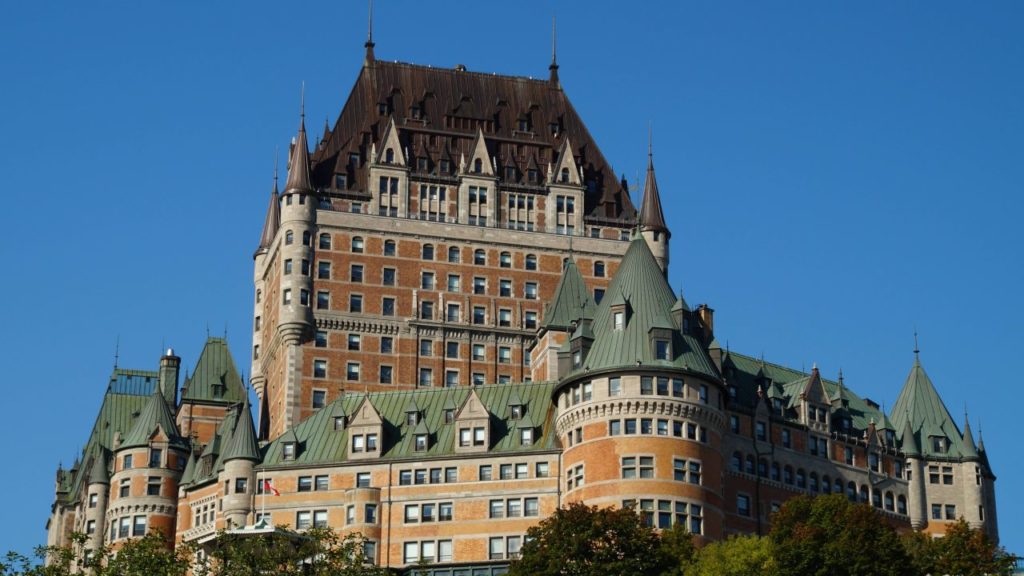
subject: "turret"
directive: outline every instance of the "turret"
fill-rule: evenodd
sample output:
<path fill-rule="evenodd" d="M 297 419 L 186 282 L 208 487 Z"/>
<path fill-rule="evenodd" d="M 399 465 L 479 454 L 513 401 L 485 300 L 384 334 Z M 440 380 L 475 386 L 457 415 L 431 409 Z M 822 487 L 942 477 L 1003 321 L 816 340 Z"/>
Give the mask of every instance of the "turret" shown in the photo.
<path fill-rule="evenodd" d="M 230 436 L 225 443 L 222 455 L 223 469 L 220 474 L 220 480 L 227 490 L 223 500 L 223 514 L 229 527 L 240 527 L 246 525 L 252 507 L 255 482 L 254 466 L 259 462 L 259 450 L 256 439 L 256 433 L 247 394 L 244 403 L 238 406 Z"/>
<path fill-rule="evenodd" d="M 172 407 L 176 406 L 177 398 L 178 380 L 181 358 L 175 355 L 173 348 L 168 348 L 166 352 L 160 361 L 159 380 L 159 386 L 164 397 L 168 405 Z"/>
<path fill-rule="evenodd" d="M 639 221 L 639 230 L 663 272 L 666 276 L 669 263 L 669 241 L 671 234 L 665 222 L 653 165 L 653 155 L 649 145 L 649 159 Z"/>
<path fill-rule="evenodd" d="M 982 529 L 985 523 L 980 511 L 984 503 L 981 464 L 978 451 L 974 441 L 968 418 L 966 414 L 961 446 L 964 463 L 961 468 L 965 479 L 962 483 L 964 491 L 965 512 L 961 515 L 966 519 L 972 528 Z M 974 475 L 974 481 L 970 481 L 972 474 Z"/>
<path fill-rule="evenodd" d="M 906 457 L 909 478 L 908 495 L 908 511 L 913 529 L 919 530 L 925 528 L 927 521 L 926 508 L 927 504 L 925 492 L 925 466 L 908 416 L 905 421 L 901 442 L 901 448 Z"/>
<path fill-rule="evenodd" d="M 311 183 L 307 138 L 303 113 L 298 132 L 289 157 L 288 175 L 284 191 L 280 201 L 280 225 L 284 236 L 279 256 L 280 262 L 278 268 L 281 280 L 280 327 L 282 335 L 287 343 L 296 344 L 312 331 L 311 303 L 313 256 L 313 236 L 316 224 L 316 195 Z"/>
<path fill-rule="evenodd" d="M 107 523 L 106 514 L 110 488 L 110 481 L 106 451 L 102 448 L 97 448 L 92 461 L 87 480 L 85 515 L 85 531 L 88 537 L 86 545 L 88 549 L 97 550 L 103 546 Z"/>

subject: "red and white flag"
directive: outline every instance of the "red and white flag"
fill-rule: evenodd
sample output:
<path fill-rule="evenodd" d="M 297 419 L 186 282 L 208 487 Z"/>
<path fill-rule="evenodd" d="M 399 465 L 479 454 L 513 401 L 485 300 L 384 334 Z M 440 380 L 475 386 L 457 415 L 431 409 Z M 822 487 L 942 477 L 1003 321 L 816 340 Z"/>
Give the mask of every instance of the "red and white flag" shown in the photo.
<path fill-rule="evenodd" d="M 275 488 L 273 486 L 270 479 L 264 479 L 263 482 L 264 493 L 270 493 L 276 496 L 280 496 L 280 492 Z"/>

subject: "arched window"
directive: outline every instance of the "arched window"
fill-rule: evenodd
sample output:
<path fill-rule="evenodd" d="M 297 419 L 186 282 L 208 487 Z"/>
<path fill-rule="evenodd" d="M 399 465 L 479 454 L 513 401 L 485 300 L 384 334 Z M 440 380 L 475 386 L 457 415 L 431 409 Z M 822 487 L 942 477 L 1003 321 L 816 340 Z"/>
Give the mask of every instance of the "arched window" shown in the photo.
<path fill-rule="evenodd" d="M 802 489 L 806 488 L 806 472 L 802 469 L 798 469 L 796 476 L 796 483 L 797 487 Z"/>
<path fill-rule="evenodd" d="M 897 498 L 897 511 L 899 514 L 906 515 L 907 513 L 907 503 L 905 495 L 899 495 Z"/>
<path fill-rule="evenodd" d="M 818 475 L 814 472 L 809 473 L 809 490 L 813 492 L 819 492 L 819 486 Z"/>
<path fill-rule="evenodd" d="M 569 181 L 569 172 L 568 168 L 562 168 L 560 176 L 560 182 L 564 183 L 568 183 Z"/>
<path fill-rule="evenodd" d="M 292 245 L 294 241 L 294 234 L 292 230 L 287 230 L 285 234 L 285 245 Z"/>
<path fill-rule="evenodd" d="M 857 490 L 856 485 L 853 481 L 848 482 L 846 491 L 848 499 L 852 502 L 856 502 L 857 494 Z"/>
<path fill-rule="evenodd" d="M 474 160 L 473 171 L 476 173 L 481 173 L 482 171 L 482 159 L 478 158 Z"/>
<path fill-rule="evenodd" d="M 525 258 L 525 270 L 537 270 L 537 257 L 532 254 L 527 254 Z"/>
<path fill-rule="evenodd" d="M 331 238 L 330 234 L 326 233 L 319 234 L 319 249 L 331 249 Z"/>
<path fill-rule="evenodd" d="M 759 477 L 768 477 L 768 462 L 764 459 L 759 459 L 758 464 L 758 468 L 757 472 Z"/>
<path fill-rule="evenodd" d="M 308 231 L 303 231 L 302 238 L 302 244 L 305 246 L 310 246 L 312 245 L 311 238 L 311 233 Z"/>
<path fill-rule="evenodd" d="M 747 455 L 746 458 L 746 463 L 745 472 L 749 474 L 755 474 L 755 461 L 753 455 Z"/>
<path fill-rule="evenodd" d="M 474 264 L 479 266 L 486 265 L 486 252 L 482 249 L 478 249 L 474 251 Z"/>
<path fill-rule="evenodd" d="M 734 452 L 731 458 L 730 465 L 733 470 L 737 472 L 742 472 L 742 456 L 740 452 Z"/>
<path fill-rule="evenodd" d="M 362 237 L 356 236 L 352 238 L 351 251 L 354 253 L 363 253 L 364 249 L 364 242 Z"/>
<path fill-rule="evenodd" d="M 779 463 L 773 462 L 771 465 L 771 480 L 775 481 L 779 481 L 781 476 Z"/>
<path fill-rule="evenodd" d="M 387 148 L 385 154 L 385 162 L 389 164 L 394 163 L 394 150 L 391 148 Z"/>
<path fill-rule="evenodd" d="M 865 485 L 861 485 L 859 493 L 859 502 L 866 503 L 868 500 L 869 493 L 868 492 L 868 487 Z"/>
<path fill-rule="evenodd" d="M 882 494 L 876 490 L 871 492 L 872 505 L 877 508 L 882 508 Z"/>
<path fill-rule="evenodd" d="M 843 493 L 843 489 L 842 482 L 840 478 L 836 478 L 834 481 L 833 490 L 834 493 L 840 495 Z"/>
<path fill-rule="evenodd" d="M 385 240 L 383 247 L 383 254 L 386 256 L 395 256 L 396 252 L 396 245 L 395 241 L 391 240 Z"/>
<path fill-rule="evenodd" d="M 885 500 L 884 505 L 886 510 L 891 512 L 895 510 L 894 501 L 894 496 L 892 492 L 885 492 Z"/>
<path fill-rule="evenodd" d="M 602 261 L 594 261 L 594 277 L 605 277 L 605 263 Z"/>
<path fill-rule="evenodd" d="M 434 248 L 432 244 L 424 244 L 422 247 L 422 252 L 421 256 L 423 260 L 434 260 Z"/>
<path fill-rule="evenodd" d="M 500 267 L 505 268 L 510 268 L 512 264 L 512 255 L 508 252 L 501 252 L 499 260 Z"/>
<path fill-rule="evenodd" d="M 793 470 L 791 466 L 788 465 L 784 467 L 784 473 L 783 480 L 785 484 L 791 485 L 794 483 L 794 479 Z"/>
<path fill-rule="evenodd" d="M 830 494 L 832 491 L 831 479 L 827 474 L 822 477 L 821 483 L 822 491 L 827 494 Z"/>
<path fill-rule="evenodd" d="M 448 263 L 460 263 L 460 252 L 459 248 L 455 246 L 448 247 Z"/>

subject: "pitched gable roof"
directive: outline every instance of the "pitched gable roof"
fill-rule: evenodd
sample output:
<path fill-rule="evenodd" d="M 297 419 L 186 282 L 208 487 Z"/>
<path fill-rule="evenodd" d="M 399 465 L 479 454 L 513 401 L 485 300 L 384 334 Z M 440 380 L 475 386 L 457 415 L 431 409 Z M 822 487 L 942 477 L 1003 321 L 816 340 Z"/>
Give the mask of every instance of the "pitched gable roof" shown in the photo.
<path fill-rule="evenodd" d="M 123 439 L 118 449 L 133 447 L 147 446 L 156 431 L 162 431 L 171 443 L 183 446 L 185 443 L 178 430 L 172 413 L 164 397 L 157 388 L 150 396 L 143 410 L 128 433 Z"/>
<path fill-rule="evenodd" d="M 552 299 L 545 307 L 544 317 L 540 327 L 550 330 L 569 331 L 582 320 L 593 318 L 593 305 L 590 294 L 574 260 L 571 256 L 565 261 L 559 282 Z"/>
<path fill-rule="evenodd" d="M 181 394 L 182 402 L 208 402 L 226 404 L 240 403 L 245 399 L 246 393 L 241 378 L 229 349 L 226 338 L 208 337 L 192 375 L 186 378 Z"/>
<path fill-rule="evenodd" d="M 920 362 L 919 356 L 915 355 L 915 361 L 892 410 L 894 423 L 897 429 L 903 429 L 908 422 L 918 445 L 924 457 L 967 457 L 969 452 L 964 449 L 961 433 Z M 945 452 L 936 452 L 933 447 L 930 437 L 944 437 L 948 445 Z"/>

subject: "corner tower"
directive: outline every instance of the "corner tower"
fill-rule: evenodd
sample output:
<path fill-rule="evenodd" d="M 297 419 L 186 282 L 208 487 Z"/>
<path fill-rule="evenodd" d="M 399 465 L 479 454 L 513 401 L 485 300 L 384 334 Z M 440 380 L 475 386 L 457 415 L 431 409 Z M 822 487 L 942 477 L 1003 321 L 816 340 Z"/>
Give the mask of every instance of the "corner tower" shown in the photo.
<path fill-rule="evenodd" d="M 659 266 L 666 277 L 669 260 L 669 242 L 671 234 L 665 222 L 653 164 L 652 150 L 649 144 L 649 159 L 639 221 L 639 230 Z"/>

